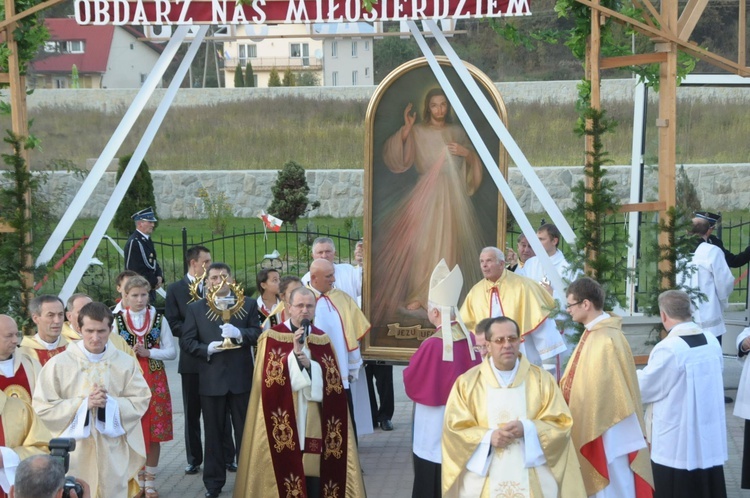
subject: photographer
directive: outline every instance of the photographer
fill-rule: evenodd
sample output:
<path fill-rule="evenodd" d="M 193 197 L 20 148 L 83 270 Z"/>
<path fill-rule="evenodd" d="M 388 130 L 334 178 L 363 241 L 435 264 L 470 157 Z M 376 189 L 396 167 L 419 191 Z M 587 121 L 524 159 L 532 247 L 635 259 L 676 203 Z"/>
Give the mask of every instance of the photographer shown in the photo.
<path fill-rule="evenodd" d="M 65 481 L 65 473 L 63 463 L 57 458 L 46 455 L 36 455 L 23 460 L 18 467 L 14 484 L 10 489 L 10 498 L 63 498 L 63 488 Z M 91 497 L 88 484 L 78 478 L 77 482 L 83 487 L 83 496 L 78 496 L 75 491 L 70 490 L 69 497 L 76 498 Z"/>

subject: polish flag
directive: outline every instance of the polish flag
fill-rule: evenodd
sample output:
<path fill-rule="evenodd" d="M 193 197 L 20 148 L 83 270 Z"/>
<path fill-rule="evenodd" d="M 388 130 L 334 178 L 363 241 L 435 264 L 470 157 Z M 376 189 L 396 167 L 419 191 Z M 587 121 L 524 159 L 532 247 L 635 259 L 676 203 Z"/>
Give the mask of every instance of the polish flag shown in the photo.
<path fill-rule="evenodd" d="M 282 225 L 283 221 L 269 214 L 265 213 L 265 211 L 261 211 L 260 218 L 263 222 L 266 228 L 272 230 L 270 231 L 279 232 Z"/>

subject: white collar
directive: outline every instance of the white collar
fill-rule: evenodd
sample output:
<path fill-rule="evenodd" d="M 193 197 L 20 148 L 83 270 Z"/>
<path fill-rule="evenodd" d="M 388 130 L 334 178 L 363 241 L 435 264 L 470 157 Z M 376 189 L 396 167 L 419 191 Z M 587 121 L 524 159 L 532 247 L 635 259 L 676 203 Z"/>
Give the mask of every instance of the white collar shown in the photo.
<path fill-rule="evenodd" d="M 502 371 L 497 368 L 494 364 L 494 362 L 491 357 L 488 360 L 495 375 L 501 387 L 506 388 L 512 384 L 514 380 L 518 370 L 520 363 L 519 359 L 517 359 L 513 369 L 510 371 Z"/>
<path fill-rule="evenodd" d="M 101 361 L 103 357 L 106 353 L 106 343 L 105 345 L 105 349 L 102 353 L 96 354 L 90 352 L 85 348 L 84 341 L 83 340 L 76 342 L 76 344 L 84 354 L 88 360 L 95 363 Z"/>
<path fill-rule="evenodd" d="M 39 334 L 38 332 L 37 334 L 35 334 L 34 338 L 40 345 L 44 346 L 47 350 L 51 350 L 57 348 L 59 345 L 60 341 L 60 337 L 59 335 L 55 342 L 51 343 L 48 342 L 43 340 Z"/>
<path fill-rule="evenodd" d="M 144 238 L 149 239 L 150 237 L 149 235 L 145 234 L 139 230 L 137 228 L 136 231 L 138 231 Z"/>
<path fill-rule="evenodd" d="M 608 318 L 611 318 L 609 314 L 605 312 L 602 312 L 598 317 L 588 323 L 584 325 L 585 329 L 590 330 L 593 326 L 602 321 Z"/>
<path fill-rule="evenodd" d="M 4 376 L 9 378 L 14 376 L 14 357 L 12 354 L 9 359 L 0 361 L 0 373 Z"/>

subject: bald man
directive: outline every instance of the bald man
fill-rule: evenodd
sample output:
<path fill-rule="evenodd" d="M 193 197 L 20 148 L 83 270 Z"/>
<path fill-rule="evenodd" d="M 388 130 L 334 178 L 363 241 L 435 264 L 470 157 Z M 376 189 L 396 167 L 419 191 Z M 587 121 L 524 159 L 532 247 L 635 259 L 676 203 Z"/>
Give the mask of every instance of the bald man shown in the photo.
<path fill-rule="evenodd" d="M 360 368 L 363 364 L 358 343 L 370 329 L 370 323 L 352 298 L 342 291 L 334 288 L 335 278 L 335 271 L 334 266 L 330 261 L 323 259 L 317 259 L 310 265 L 310 282 L 309 287 L 316 296 L 315 326 L 323 331 L 328 335 L 335 350 L 342 379 L 343 386 L 346 391 L 354 419 L 354 407 L 351 396 L 350 384 L 358 380 Z M 366 411 L 369 415 L 369 400 L 365 394 L 363 404 L 367 401 Z"/>
<path fill-rule="evenodd" d="M 0 388 L 8 397 L 19 398 L 31 405 L 32 396 L 35 386 L 37 377 L 41 368 L 39 362 L 17 350 L 19 342 L 19 331 L 15 320 L 7 315 L 0 315 Z"/>

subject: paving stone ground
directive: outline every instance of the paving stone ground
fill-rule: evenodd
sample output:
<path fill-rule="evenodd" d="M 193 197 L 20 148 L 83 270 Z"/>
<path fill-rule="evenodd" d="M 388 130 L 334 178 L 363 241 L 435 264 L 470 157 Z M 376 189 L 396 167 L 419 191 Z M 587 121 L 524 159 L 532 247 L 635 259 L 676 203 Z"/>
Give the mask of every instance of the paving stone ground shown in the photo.
<path fill-rule="evenodd" d="M 373 434 L 360 437 L 359 447 L 368 498 L 410 498 L 413 479 L 412 458 L 410 441 L 411 431 L 412 404 L 405 395 L 402 380 L 403 367 L 394 367 L 395 398 L 394 431 L 385 433 L 377 428 Z M 177 371 L 177 361 L 166 362 L 174 409 L 174 440 L 162 445 L 160 469 L 157 479 L 158 490 L 162 498 L 202 498 L 205 492 L 201 474 L 190 476 L 183 474 L 186 463 L 183 435 L 184 424 L 181 394 L 181 379 Z M 744 421 L 732 415 L 733 404 L 728 404 L 726 410 L 729 459 L 725 466 L 725 473 L 729 498 L 750 498 L 750 490 L 740 490 L 740 482 Z M 727 358 L 725 362 L 725 378 L 726 394 L 735 398 L 741 367 L 736 359 Z M 228 472 L 228 480 L 221 497 L 230 497 L 234 484 L 234 474 Z"/>

